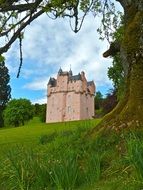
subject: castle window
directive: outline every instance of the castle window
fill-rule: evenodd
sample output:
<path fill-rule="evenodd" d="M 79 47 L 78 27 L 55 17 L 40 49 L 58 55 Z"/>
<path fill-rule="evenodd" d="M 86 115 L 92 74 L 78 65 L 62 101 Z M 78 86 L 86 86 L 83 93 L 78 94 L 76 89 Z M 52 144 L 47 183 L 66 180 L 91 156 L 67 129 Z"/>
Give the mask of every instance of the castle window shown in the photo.
<path fill-rule="evenodd" d="M 86 114 L 88 114 L 88 106 L 86 109 Z"/>
<path fill-rule="evenodd" d="M 71 106 L 68 106 L 68 113 L 72 112 L 71 111 Z"/>
<path fill-rule="evenodd" d="M 54 96 L 52 99 L 52 106 L 54 106 Z"/>

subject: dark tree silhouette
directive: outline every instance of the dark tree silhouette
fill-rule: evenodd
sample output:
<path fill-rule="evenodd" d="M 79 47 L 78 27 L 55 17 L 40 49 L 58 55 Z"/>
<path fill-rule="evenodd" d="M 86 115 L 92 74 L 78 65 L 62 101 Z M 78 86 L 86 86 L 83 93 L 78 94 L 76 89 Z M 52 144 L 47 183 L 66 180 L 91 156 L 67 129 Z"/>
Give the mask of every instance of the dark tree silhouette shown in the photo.
<path fill-rule="evenodd" d="M 105 99 L 104 97 L 104 101 L 103 99 L 102 104 L 103 113 L 106 114 L 113 110 L 113 108 L 117 105 L 118 101 L 117 98 L 116 91 L 111 89 L 107 94 Z"/>
<path fill-rule="evenodd" d="M 3 127 L 4 126 L 3 115 L 3 111 L 5 107 L 11 96 L 10 93 L 11 95 L 11 89 L 9 84 L 10 76 L 9 76 L 7 67 L 5 66 L 5 62 L 3 61 L 1 62 L 0 63 L 0 127 Z"/>

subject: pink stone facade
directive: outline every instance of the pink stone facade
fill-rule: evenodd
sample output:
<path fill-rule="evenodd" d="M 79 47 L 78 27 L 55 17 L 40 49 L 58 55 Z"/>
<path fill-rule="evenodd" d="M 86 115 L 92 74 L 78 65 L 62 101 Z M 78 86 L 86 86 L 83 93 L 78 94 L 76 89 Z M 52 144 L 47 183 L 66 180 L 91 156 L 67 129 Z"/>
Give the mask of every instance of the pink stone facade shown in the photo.
<path fill-rule="evenodd" d="M 84 72 L 82 72 L 77 75 L 73 75 L 71 69 L 69 72 L 65 72 L 60 69 L 57 76 L 57 79 L 51 77 L 48 83 L 48 91 L 47 108 L 46 119 L 46 123 L 59 122 L 77 120 L 92 119 L 95 113 L 94 112 L 94 103 L 95 85 L 93 81 L 87 82 Z"/>

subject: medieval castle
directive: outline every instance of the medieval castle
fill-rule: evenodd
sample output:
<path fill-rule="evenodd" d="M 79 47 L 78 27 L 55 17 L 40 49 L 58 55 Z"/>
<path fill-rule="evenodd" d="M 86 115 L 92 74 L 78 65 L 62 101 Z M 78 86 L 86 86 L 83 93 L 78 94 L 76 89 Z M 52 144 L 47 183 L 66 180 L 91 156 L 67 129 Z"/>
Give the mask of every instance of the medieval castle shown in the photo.
<path fill-rule="evenodd" d="M 49 123 L 54 122 L 58 122 L 74 120 L 80 120 L 89 119 L 93 118 L 94 114 L 94 103 L 95 85 L 93 81 L 91 81 L 87 82 L 85 75 L 83 71 L 77 75 L 73 75 L 71 70 L 71 68 L 69 72 L 65 71 L 64 71 L 60 68 L 58 72 L 57 79 L 53 78 L 50 78 L 48 84 L 48 94 L 47 105 L 46 122 Z"/>

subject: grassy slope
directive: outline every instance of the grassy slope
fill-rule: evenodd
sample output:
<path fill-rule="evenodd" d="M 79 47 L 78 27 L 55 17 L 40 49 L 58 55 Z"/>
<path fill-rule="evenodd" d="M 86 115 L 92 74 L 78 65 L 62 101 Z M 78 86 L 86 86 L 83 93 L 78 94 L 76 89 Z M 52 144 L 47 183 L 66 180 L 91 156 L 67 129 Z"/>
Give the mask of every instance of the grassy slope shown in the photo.
<path fill-rule="evenodd" d="M 15 128 L 4 128 L 0 130 L 0 174 L 1 172 L 0 181 L 0 190 L 18 189 L 30 189 L 25 181 L 29 181 L 30 177 L 26 177 L 30 167 L 30 172 L 29 176 L 33 171 L 37 176 L 37 170 L 34 169 L 39 166 L 32 166 L 39 158 L 45 161 L 41 163 L 38 161 L 39 164 L 43 165 L 43 172 L 45 168 L 44 165 L 45 163 L 47 168 L 46 160 L 51 158 L 52 153 L 56 160 L 60 159 L 65 160 L 68 154 L 69 166 L 67 167 L 72 167 L 68 171 L 72 170 L 73 167 L 70 162 L 70 157 L 77 158 L 77 153 L 81 147 L 75 146 L 70 149 L 69 146 L 77 140 L 78 140 L 80 144 L 80 138 L 81 133 L 95 126 L 99 123 L 100 119 L 95 120 L 64 122 L 66 123 L 57 123 L 49 124 L 41 123 L 38 118 L 34 118 L 34 119 L 27 124 L 27 125 Z M 39 181 L 41 177 L 38 177 L 37 181 L 38 181 L 36 185 L 31 187 L 31 190 L 37 190 L 41 189 L 42 190 L 47 188 L 41 186 L 45 183 L 43 178 Z M 56 187 L 55 190 L 58 189 L 56 181 L 54 181 Z M 52 166 L 48 166 L 46 173 Z M 67 171 L 66 165 L 62 169 Z M 63 186 L 71 186 L 70 184 L 66 184 Z M 42 172 L 38 175 L 43 176 Z M 26 173 L 27 174 L 23 174 L 25 169 Z M 55 171 L 59 171 L 58 167 Z M 53 163 L 53 168 L 56 167 Z M 35 156 L 33 158 L 33 151 Z M 30 160 L 33 160 L 31 164 Z M 73 151 L 76 153 L 72 154 Z M 45 135 L 47 139 L 45 140 Z M 28 163 L 28 168 L 26 167 Z M 48 157 L 48 153 L 50 156 Z M 63 172 L 63 174 L 67 172 Z M 75 148 L 76 150 L 72 149 Z M 69 179 L 66 180 L 69 181 Z"/>
<path fill-rule="evenodd" d="M 68 130 L 73 130 L 77 128 L 82 126 L 84 127 L 95 126 L 100 120 L 79 121 L 75 121 L 62 123 L 57 123 L 49 124 L 41 123 L 39 120 L 39 118 L 35 118 L 32 120 L 24 126 L 19 127 L 15 128 L 6 128 L 8 129 L 2 128 L 0 131 L 0 145 L 4 144 L 19 143 L 37 143 L 41 135 L 48 134 L 55 132 L 58 132 Z"/>
<path fill-rule="evenodd" d="M 46 187 L 48 178 L 50 183 L 54 185 L 53 189 L 50 185 L 47 189 L 52 190 L 60 190 L 65 189 L 69 190 L 73 189 L 94 190 L 139 190 L 143 188 L 143 137 L 142 130 L 130 131 L 109 131 L 105 133 L 100 133 L 94 130 L 94 136 L 90 137 L 86 135 L 88 130 L 95 126 L 100 120 L 81 121 L 73 122 L 49 124 L 43 124 L 39 122 L 38 118 L 35 118 L 25 126 L 17 128 L 1 129 L 0 132 L 0 146 L 1 150 L 0 155 L 0 174 L 1 172 L 0 181 L 0 189 L 4 190 L 8 190 L 12 188 L 17 189 L 26 189 L 33 190 L 46 189 Z M 49 168 L 54 172 L 52 178 L 46 176 L 50 174 Z M 34 186 L 30 187 L 27 183 L 29 179 L 32 181 Z M 42 170 L 36 169 L 40 164 L 43 168 Z M 62 162 L 62 164 L 57 165 L 56 161 Z M 14 146 L 18 144 L 23 144 L 20 147 Z M 8 180 L 7 176 L 11 176 L 10 180 Z M 6 160 L 10 160 L 5 165 Z M 75 180 L 76 173 L 78 176 Z M 64 175 L 64 179 L 60 177 Z M 45 140 L 44 135 L 47 135 Z"/>

